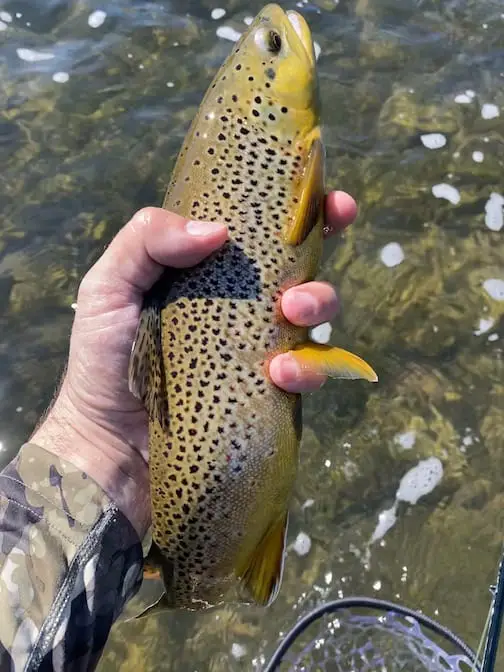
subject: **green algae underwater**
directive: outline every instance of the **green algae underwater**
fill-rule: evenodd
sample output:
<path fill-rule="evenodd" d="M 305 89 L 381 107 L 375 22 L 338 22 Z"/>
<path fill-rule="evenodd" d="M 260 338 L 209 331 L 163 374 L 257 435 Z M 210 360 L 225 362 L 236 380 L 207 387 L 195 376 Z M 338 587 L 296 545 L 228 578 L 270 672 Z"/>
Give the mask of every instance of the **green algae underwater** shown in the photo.
<path fill-rule="evenodd" d="M 503 537 L 503 460 L 504 370 L 502 358 L 504 291 L 502 206 L 504 142 L 504 57 L 500 44 L 504 21 L 500 8 L 490 0 L 442 2 L 431 0 L 326 0 L 310 3 L 280 2 L 285 9 L 299 9 L 307 19 L 320 49 L 319 70 L 329 187 L 347 190 L 357 198 L 361 210 L 355 224 L 327 246 L 321 277 L 337 284 L 343 306 L 329 342 L 359 352 L 380 374 L 380 386 L 330 381 L 316 398 L 307 397 L 302 459 L 291 515 L 289 555 L 280 596 L 270 609 L 223 607 L 201 615 L 173 614 L 115 626 L 100 666 L 104 670 L 259 670 L 275 646 L 279 634 L 320 601 L 359 593 L 395 600 L 434 616 L 476 647 L 484 622 Z M 182 141 L 210 80 L 230 50 L 230 40 L 265 3 L 237 0 L 219 3 L 226 15 L 213 20 L 215 5 L 204 1 L 75 3 L 6 2 L 0 8 L 0 109 L 1 202 L 0 263 L 1 457 L 5 463 L 28 435 L 53 394 L 55 371 L 63 370 L 78 281 L 134 209 L 160 202 Z M 411 504 L 401 488 L 402 479 L 421 463 L 435 458 L 442 467 L 433 489 Z M 125 615 L 131 616 L 157 596 L 159 587 L 148 581 Z"/>

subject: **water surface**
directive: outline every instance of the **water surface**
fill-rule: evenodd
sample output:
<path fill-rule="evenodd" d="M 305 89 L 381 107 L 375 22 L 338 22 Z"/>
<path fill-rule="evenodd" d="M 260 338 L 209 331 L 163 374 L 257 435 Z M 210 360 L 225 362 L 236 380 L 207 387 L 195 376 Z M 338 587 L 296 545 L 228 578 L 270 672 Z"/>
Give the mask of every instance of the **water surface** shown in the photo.
<path fill-rule="evenodd" d="M 303 613 L 323 600 L 358 593 L 396 600 L 435 616 L 475 647 L 482 628 L 502 542 L 504 492 L 504 370 L 502 352 L 504 301 L 504 230 L 502 226 L 504 135 L 504 7 L 496 0 L 319 0 L 312 2 L 282 2 L 283 7 L 300 9 L 310 22 L 318 46 L 329 186 L 349 190 L 360 202 L 360 217 L 347 233 L 328 244 L 322 276 L 338 285 L 343 307 L 330 341 L 359 353 L 374 365 L 380 376 L 379 386 L 334 381 L 308 400 L 301 471 L 292 508 L 289 545 L 303 532 L 312 543 L 306 556 L 290 549 L 281 595 L 270 610 L 228 607 L 197 616 L 176 614 L 115 627 L 103 659 L 102 670 L 258 670 L 279 637 Z M 141 206 L 160 203 L 177 151 L 211 77 L 232 47 L 228 37 L 245 29 L 245 21 L 263 6 L 256 0 L 221 0 L 224 18 L 210 18 L 215 5 L 204 0 L 69 2 L 61 0 L 2 1 L 0 8 L 0 204 L 0 455 L 4 461 L 13 455 L 51 399 L 58 372 L 63 371 L 78 281 L 122 224 Z M 419 500 L 400 480 L 420 463 L 433 468 L 426 492 Z M 131 614 L 157 595 L 158 585 L 148 584 L 131 606 Z"/>

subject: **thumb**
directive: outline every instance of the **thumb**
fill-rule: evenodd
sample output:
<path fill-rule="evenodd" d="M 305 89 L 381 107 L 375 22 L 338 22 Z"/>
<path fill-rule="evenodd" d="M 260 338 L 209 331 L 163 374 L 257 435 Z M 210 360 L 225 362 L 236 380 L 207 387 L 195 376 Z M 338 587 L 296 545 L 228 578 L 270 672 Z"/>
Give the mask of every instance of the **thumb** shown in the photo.
<path fill-rule="evenodd" d="M 149 290 L 161 275 L 165 266 L 180 268 L 189 267 L 195 265 L 223 245 L 228 235 L 226 227 L 221 223 L 192 221 L 160 208 L 149 207 L 141 210 L 120 230 L 102 256 L 88 272 L 81 283 L 79 294 L 101 294 L 104 300 L 112 294 L 120 295 L 123 300 L 128 301 Z"/>

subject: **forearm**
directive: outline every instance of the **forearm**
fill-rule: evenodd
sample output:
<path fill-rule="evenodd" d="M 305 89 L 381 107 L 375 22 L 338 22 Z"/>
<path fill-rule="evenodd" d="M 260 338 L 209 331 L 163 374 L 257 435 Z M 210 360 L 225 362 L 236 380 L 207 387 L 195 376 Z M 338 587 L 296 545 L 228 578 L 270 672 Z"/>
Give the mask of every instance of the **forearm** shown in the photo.
<path fill-rule="evenodd" d="M 129 599 L 134 595 L 140 586 L 143 563 L 141 543 L 137 533 L 124 514 L 97 483 L 73 464 L 33 444 L 25 444 L 16 458 L 0 474 L 0 598 L 2 609 L 0 624 L 0 670 L 91 670 L 96 666 L 112 625 Z"/>
<path fill-rule="evenodd" d="M 30 442 L 37 444 L 46 450 L 69 462 L 92 478 L 104 491 L 128 519 L 139 535 L 140 539 L 144 538 L 150 523 L 149 479 L 148 466 L 140 454 L 122 437 L 115 434 L 111 429 L 103 427 L 95 419 L 91 420 L 77 410 L 66 390 L 66 381 L 63 381 L 61 389 L 49 413 L 31 437 Z"/>

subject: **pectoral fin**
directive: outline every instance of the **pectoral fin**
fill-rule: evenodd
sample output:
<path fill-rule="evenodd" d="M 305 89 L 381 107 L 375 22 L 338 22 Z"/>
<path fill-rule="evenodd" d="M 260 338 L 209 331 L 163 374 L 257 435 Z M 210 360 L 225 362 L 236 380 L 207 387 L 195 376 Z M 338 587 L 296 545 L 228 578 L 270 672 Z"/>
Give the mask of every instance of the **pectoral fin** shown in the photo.
<path fill-rule="evenodd" d="M 131 354 L 129 366 L 129 388 L 133 395 L 142 401 L 151 419 L 157 419 L 164 430 L 168 429 L 168 406 L 166 398 L 166 389 L 162 354 L 161 331 L 161 312 L 159 304 L 154 297 L 147 298 L 141 313 L 136 335 Z"/>
<path fill-rule="evenodd" d="M 283 573 L 284 561 L 285 543 L 288 520 L 288 514 L 284 514 L 269 527 L 262 539 L 251 555 L 247 558 L 243 568 L 238 568 L 237 574 L 243 584 L 256 603 L 263 606 L 269 606 L 275 599 L 280 588 Z"/>
<path fill-rule="evenodd" d="M 320 139 L 316 139 L 312 144 L 304 173 L 302 177 L 299 191 L 297 195 L 298 203 L 294 219 L 288 226 L 285 239 L 289 245 L 299 245 L 304 242 L 322 214 L 325 195 L 324 179 L 325 153 L 324 145 Z"/>
<path fill-rule="evenodd" d="M 378 377 L 374 370 L 361 358 L 343 349 L 314 343 L 308 343 L 299 346 L 289 352 L 303 369 L 308 369 L 317 373 L 326 375 L 333 378 L 352 379 L 364 379 L 370 382 L 378 382 Z"/>

